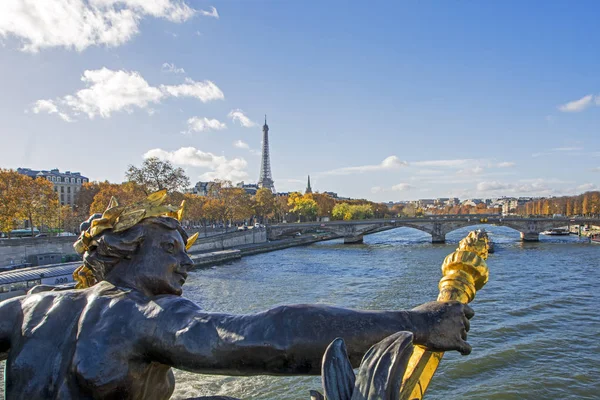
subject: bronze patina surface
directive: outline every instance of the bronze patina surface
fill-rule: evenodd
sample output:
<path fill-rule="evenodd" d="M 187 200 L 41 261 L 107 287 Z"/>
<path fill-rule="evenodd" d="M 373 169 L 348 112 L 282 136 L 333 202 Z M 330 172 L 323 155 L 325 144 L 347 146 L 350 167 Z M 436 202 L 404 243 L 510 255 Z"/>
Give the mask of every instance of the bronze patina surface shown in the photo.
<path fill-rule="evenodd" d="M 122 207 L 114 201 L 101 217 L 88 222 L 76 247 L 84 253 L 84 265 L 77 273 L 79 290 L 41 291 L 0 302 L 0 360 L 6 360 L 6 399 L 58 398 L 65 399 L 168 399 L 175 388 L 172 366 L 191 372 L 234 375 L 272 374 L 277 375 L 322 373 L 322 357 L 334 339 L 343 337 L 350 366 L 358 366 L 365 352 L 375 343 L 382 341 L 384 349 L 397 348 L 396 357 L 401 363 L 408 359 L 405 352 L 414 343 L 436 351 L 457 350 L 466 355 L 472 350 L 465 340 L 473 310 L 459 302 L 432 302 L 408 311 L 359 311 L 322 305 L 301 305 L 281 306 L 257 314 L 237 315 L 204 312 L 197 305 L 181 296 L 188 269 L 193 263 L 185 250 L 191 241 L 179 223 L 180 209 L 161 205 L 165 194 L 159 193 L 134 206 Z M 377 360 L 377 349 L 364 359 Z M 335 353 L 341 346 L 334 346 L 326 355 Z M 449 275 L 465 278 L 458 272 Z"/>

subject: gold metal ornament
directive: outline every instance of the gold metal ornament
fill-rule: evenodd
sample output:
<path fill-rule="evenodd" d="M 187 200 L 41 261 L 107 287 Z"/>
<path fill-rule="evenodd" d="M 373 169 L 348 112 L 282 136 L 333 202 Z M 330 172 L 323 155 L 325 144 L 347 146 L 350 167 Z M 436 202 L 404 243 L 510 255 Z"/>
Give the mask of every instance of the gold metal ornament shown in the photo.
<path fill-rule="evenodd" d="M 457 250 L 446 257 L 442 266 L 443 276 L 439 283 L 440 292 L 437 301 L 447 301 L 454 300 L 464 303 L 469 303 L 474 299 L 476 292 L 482 288 L 488 280 L 489 272 L 486 262 L 488 254 L 488 239 L 485 231 L 471 231 L 459 244 Z M 415 346 L 414 350 L 404 375 L 400 395 L 400 400 L 407 400 L 422 399 L 427 388 L 442 358 L 444 353 L 429 351 L 421 346 Z"/>

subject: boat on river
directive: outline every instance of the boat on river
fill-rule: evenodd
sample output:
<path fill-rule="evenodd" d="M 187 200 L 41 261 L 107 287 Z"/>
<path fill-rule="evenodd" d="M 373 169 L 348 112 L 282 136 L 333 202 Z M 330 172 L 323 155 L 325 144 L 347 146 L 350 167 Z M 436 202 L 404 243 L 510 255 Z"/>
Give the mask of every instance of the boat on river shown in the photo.
<path fill-rule="evenodd" d="M 590 236 L 590 242 L 593 243 L 600 244 L 600 234 L 597 234 Z"/>
<path fill-rule="evenodd" d="M 548 230 L 540 233 L 544 235 L 555 236 L 560 236 L 569 235 L 570 233 L 568 229 L 566 228 L 552 228 Z"/>

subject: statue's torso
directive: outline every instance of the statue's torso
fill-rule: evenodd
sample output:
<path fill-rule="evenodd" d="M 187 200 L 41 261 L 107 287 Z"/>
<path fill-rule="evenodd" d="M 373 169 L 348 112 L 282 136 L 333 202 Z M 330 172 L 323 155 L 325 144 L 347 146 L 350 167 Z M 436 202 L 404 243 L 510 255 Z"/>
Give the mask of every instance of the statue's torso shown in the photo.
<path fill-rule="evenodd" d="M 127 292 L 103 282 L 90 289 L 77 291 L 47 292 L 27 296 L 22 300 L 23 320 L 20 327 L 15 327 L 15 337 L 9 353 L 6 384 L 7 398 L 15 399 L 50 398 L 80 399 L 89 398 L 150 399 L 168 399 L 174 390 L 174 376 L 169 366 L 151 361 L 144 346 L 146 334 L 151 334 L 159 310 L 144 297 L 134 292 Z"/>

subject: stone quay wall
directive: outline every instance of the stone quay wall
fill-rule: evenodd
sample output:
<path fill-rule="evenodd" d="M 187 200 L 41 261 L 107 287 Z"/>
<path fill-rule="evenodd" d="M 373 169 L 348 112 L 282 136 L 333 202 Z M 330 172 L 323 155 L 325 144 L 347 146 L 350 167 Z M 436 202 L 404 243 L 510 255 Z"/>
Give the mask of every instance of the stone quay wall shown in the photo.
<path fill-rule="evenodd" d="M 0 240 L 0 266 L 7 266 L 11 264 L 19 264 L 26 261 L 27 256 L 48 253 L 59 253 L 65 255 L 75 254 L 73 247 L 74 242 L 78 239 L 73 235 L 72 237 L 48 237 L 32 238 L 4 239 Z"/>
<path fill-rule="evenodd" d="M 25 262 L 28 256 L 49 253 L 59 253 L 62 255 L 67 255 L 76 254 L 72 246 L 78 237 L 48 237 L 32 238 L 4 239 L 0 240 L 0 267 Z M 265 228 L 255 228 L 244 231 L 235 231 L 227 233 L 208 232 L 207 237 L 203 237 L 204 233 L 202 230 L 194 246 L 189 251 L 193 253 L 222 250 L 230 248 L 252 244 L 267 243 L 267 233 Z"/>
<path fill-rule="evenodd" d="M 189 251 L 191 254 L 202 252 L 216 251 L 254 244 L 265 243 L 267 242 L 267 231 L 263 228 L 255 228 L 245 231 L 241 231 L 205 238 L 199 237 Z"/>

